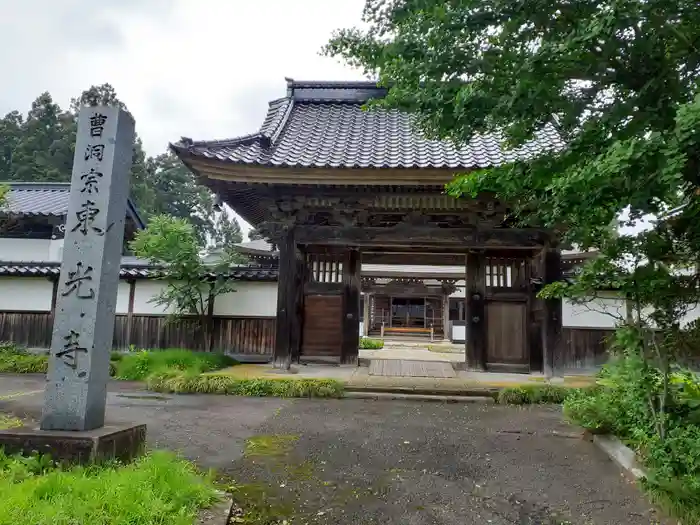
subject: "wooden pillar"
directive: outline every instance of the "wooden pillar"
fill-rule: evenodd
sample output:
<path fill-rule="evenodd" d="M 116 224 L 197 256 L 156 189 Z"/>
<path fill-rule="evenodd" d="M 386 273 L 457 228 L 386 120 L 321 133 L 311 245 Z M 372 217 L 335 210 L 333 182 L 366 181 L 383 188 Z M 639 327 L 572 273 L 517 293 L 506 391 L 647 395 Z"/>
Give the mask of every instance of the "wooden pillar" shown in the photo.
<path fill-rule="evenodd" d="M 363 309 L 363 334 L 365 337 L 369 335 L 370 312 L 371 292 L 367 292 L 364 296 Z"/>
<path fill-rule="evenodd" d="M 290 228 L 284 235 L 279 244 L 279 265 L 275 347 L 273 357 L 273 367 L 288 370 L 291 365 L 292 357 L 295 351 L 294 345 L 301 339 L 294 336 L 295 330 L 294 324 L 297 320 L 298 302 L 299 293 L 297 293 L 299 266 L 297 262 L 294 229 Z"/>
<path fill-rule="evenodd" d="M 52 280 L 52 290 L 51 309 L 51 313 L 52 323 L 55 316 L 55 311 L 56 307 L 58 290 L 59 282 L 59 278 L 57 275 L 56 278 Z"/>
<path fill-rule="evenodd" d="M 556 354 L 560 349 L 560 345 L 562 333 L 562 299 L 548 299 L 544 301 L 544 311 L 542 331 L 542 337 L 543 369 L 545 377 L 552 377 L 555 372 L 555 366 Z M 544 283 L 547 284 L 561 280 L 562 275 L 561 264 L 561 254 L 559 249 L 546 246 L 543 248 L 544 276 Z"/>
<path fill-rule="evenodd" d="M 298 363 L 300 362 L 301 352 L 303 341 L 304 303 L 304 289 L 308 274 L 308 271 L 305 253 L 301 252 L 295 248 L 294 254 L 297 271 L 295 277 L 294 294 L 295 309 L 293 313 L 291 347 L 292 359 Z"/>
<path fill-rule="evenodd" d="M 465 299 L 466 321 L 466 357 L 467 369 L 481 371 L 486 370 L 486 263 L 484 253 L 471 252 L 466 255 L 466 295 Z"/>
<path fill-rule="evenodd" d="M 126 331 L 125 344 L 125 348 L 129 348 L 132 343 L 133 319 L 133 315 L 135 296 L 135 292 L 136 282 L 137 281 L 133 280 L 128 281 L 129 287 L 128 307 L 127 312 Z"/>
<path fill-rule="evenodd" d="M 357 363 L 359 347 L 359 326 L 360 292 L 360 272 L 361 268 L 360 259 L 360 252 L 356 249 L 351 249 L 346 252 L 343 264 L 342 273 L 343 295 L 342 343 L 341 354 L 341 363 L 346 364 L 352 364 Z"/>
<path fill-rule="evenodd" d="M 443 296 L 443 340 L 451 340 L 450 326 L 449 317 L 449 305 L 450 293 L 445 292 Z"/>

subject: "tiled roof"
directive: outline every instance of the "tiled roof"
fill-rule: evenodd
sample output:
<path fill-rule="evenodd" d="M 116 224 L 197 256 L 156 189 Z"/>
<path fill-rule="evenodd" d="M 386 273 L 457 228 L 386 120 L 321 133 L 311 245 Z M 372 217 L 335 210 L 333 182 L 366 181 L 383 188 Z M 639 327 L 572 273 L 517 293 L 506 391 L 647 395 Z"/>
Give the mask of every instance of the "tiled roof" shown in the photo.
<path fill-rule="evenodd" d="M 8 182 L 9 190 L 7 197 L 7 202 L 0 211 L 22 216 L 63 216 L 67 214 L 70 191 L 70 183 L 37 182 Z M 131 200 L 129 200 L 127 212 L 139 227 L 144 227 L 143 222 Z"/>
<path fill-rule="evenodd" d="M 234 164 L 285 167 L 344 168 L 443 168 L 460 169 L 494 166 L 536 155 L 544 150 L 561 147 L 564 143 L 553 126 L 547 127 L 531 142 L 515 150 L 506 151 L 501 146 L 501 138 L 495 135 L 477 136 L 465 147 L 456 147 L 450 142 L 424 139 L 413 127 L 411 115 L 395 110 L 374 109 L 367 111 L 361 106 L 370 99 L 383 97 L 387 91 L 370 82 L 296 82 L 288 79 L 288 97 L 270 102 L 267 118 L 257 133 L 227 140 L 194 142 L 185 138 L 170 147 L 178 154 L 214 159 Z"/>
<path fill-rule="evenodd" d="M 0 266 L 0 276 L 36 277 L 45 276 L 58 276 L 60 272 L 60 262 L 19 262 L 1 261 Z M 265 267 L 242 266 L 231 268 L 226 277 L 236 280 L 245 281 L 276 281 L 278 273 L 277 268 Z M 120 278 L 125 279 L 153 278 L 159 276 L 161 271 L 158 267 L 146 265 L 122 264 L 120 271 Z"/>

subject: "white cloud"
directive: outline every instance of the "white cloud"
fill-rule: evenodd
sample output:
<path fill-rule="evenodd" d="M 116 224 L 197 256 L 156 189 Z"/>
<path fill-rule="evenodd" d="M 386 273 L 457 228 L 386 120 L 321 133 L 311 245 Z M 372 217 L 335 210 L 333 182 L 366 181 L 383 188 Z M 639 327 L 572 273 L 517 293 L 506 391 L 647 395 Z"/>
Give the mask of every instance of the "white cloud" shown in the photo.
<path fill-rule="evenodd" d="M 332 59 L 318 55 L 334 29 L 359 23 L 363 0 L 328 1 L 324 0 L 262 0 L 255 2 L 244 0 L 126 0 L 111 0 L 93 3 L 88 0 L 53 2 L 49 0 L 0 0 L 0 47 L 14 52 L 0 54 L 0 69 L 11 76 L 10 87 L 4 82 L 0 95 L 0 111 L 27 110 L 35 96 L 48 90 L 62 106 L 67 107 L 69 100 L 91 85 L 110 82 L 136 118 L 138 131 L 149 154 L 157 154 L 182 135 L 194 138 L 222 138 L 255 131 L 262 121 L 269 100 L 284 95 L 284 76 L 302 79 L 359 79 L 361 75 Z"/>

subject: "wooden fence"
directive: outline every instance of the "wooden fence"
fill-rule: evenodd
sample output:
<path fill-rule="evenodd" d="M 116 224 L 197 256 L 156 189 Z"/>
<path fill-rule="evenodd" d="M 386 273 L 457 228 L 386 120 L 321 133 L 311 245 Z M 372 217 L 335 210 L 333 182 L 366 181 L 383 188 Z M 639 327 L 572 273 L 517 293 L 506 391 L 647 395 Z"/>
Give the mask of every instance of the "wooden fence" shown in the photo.
<path fill-rule="evenodd" d="M 114 349 L 127 349 L 132 345 L 137 348 L 196 348 L 197 344 L 195 320 L 187 319 L 176 322 L 167 322 L 167 317 L 150 315 L 121 315 L 116 315 L 113 345 Z M 214 317 L 214 343 L 213 350 L 230 354 L 271 355 L 275 344 L 275 318 L 257 317 Z M 0 312 L 0 341 L 11 341 L 22 346 L 38 348 L 49 348 L 51 343 L 52 317 L 51 312 Z"/>

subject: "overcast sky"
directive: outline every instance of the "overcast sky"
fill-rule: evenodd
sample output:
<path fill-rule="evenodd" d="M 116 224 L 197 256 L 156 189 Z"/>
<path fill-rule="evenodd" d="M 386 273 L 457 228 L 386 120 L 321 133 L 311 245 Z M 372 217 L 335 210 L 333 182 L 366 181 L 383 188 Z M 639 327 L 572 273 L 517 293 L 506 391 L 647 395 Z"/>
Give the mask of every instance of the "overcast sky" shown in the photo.
<path fill-rule="evenodd" d="M 67 108 L 70 100 L 92 84 L 111 83 L 136 119 L 137 131 L 143 140 L 148 154 L 154 155 L 165 151 L 168 142 L 187 136 L 194 139 L 223 138 L 254 132 L 262 122 L 269 100 L 285 94 L 285 76 L 303 80 L 327 80 L 360 79 L 361 75 L 333 59 L 318 56 L 334 29 L 358 24 L 364 0 L 29 0 L 0 0 L 0 69 L 3 73 L 0 88 L 0 114 L 17 109 L 26 113 L 32 101 L 43 91 L 49 91 L 63 108 Z"/>

